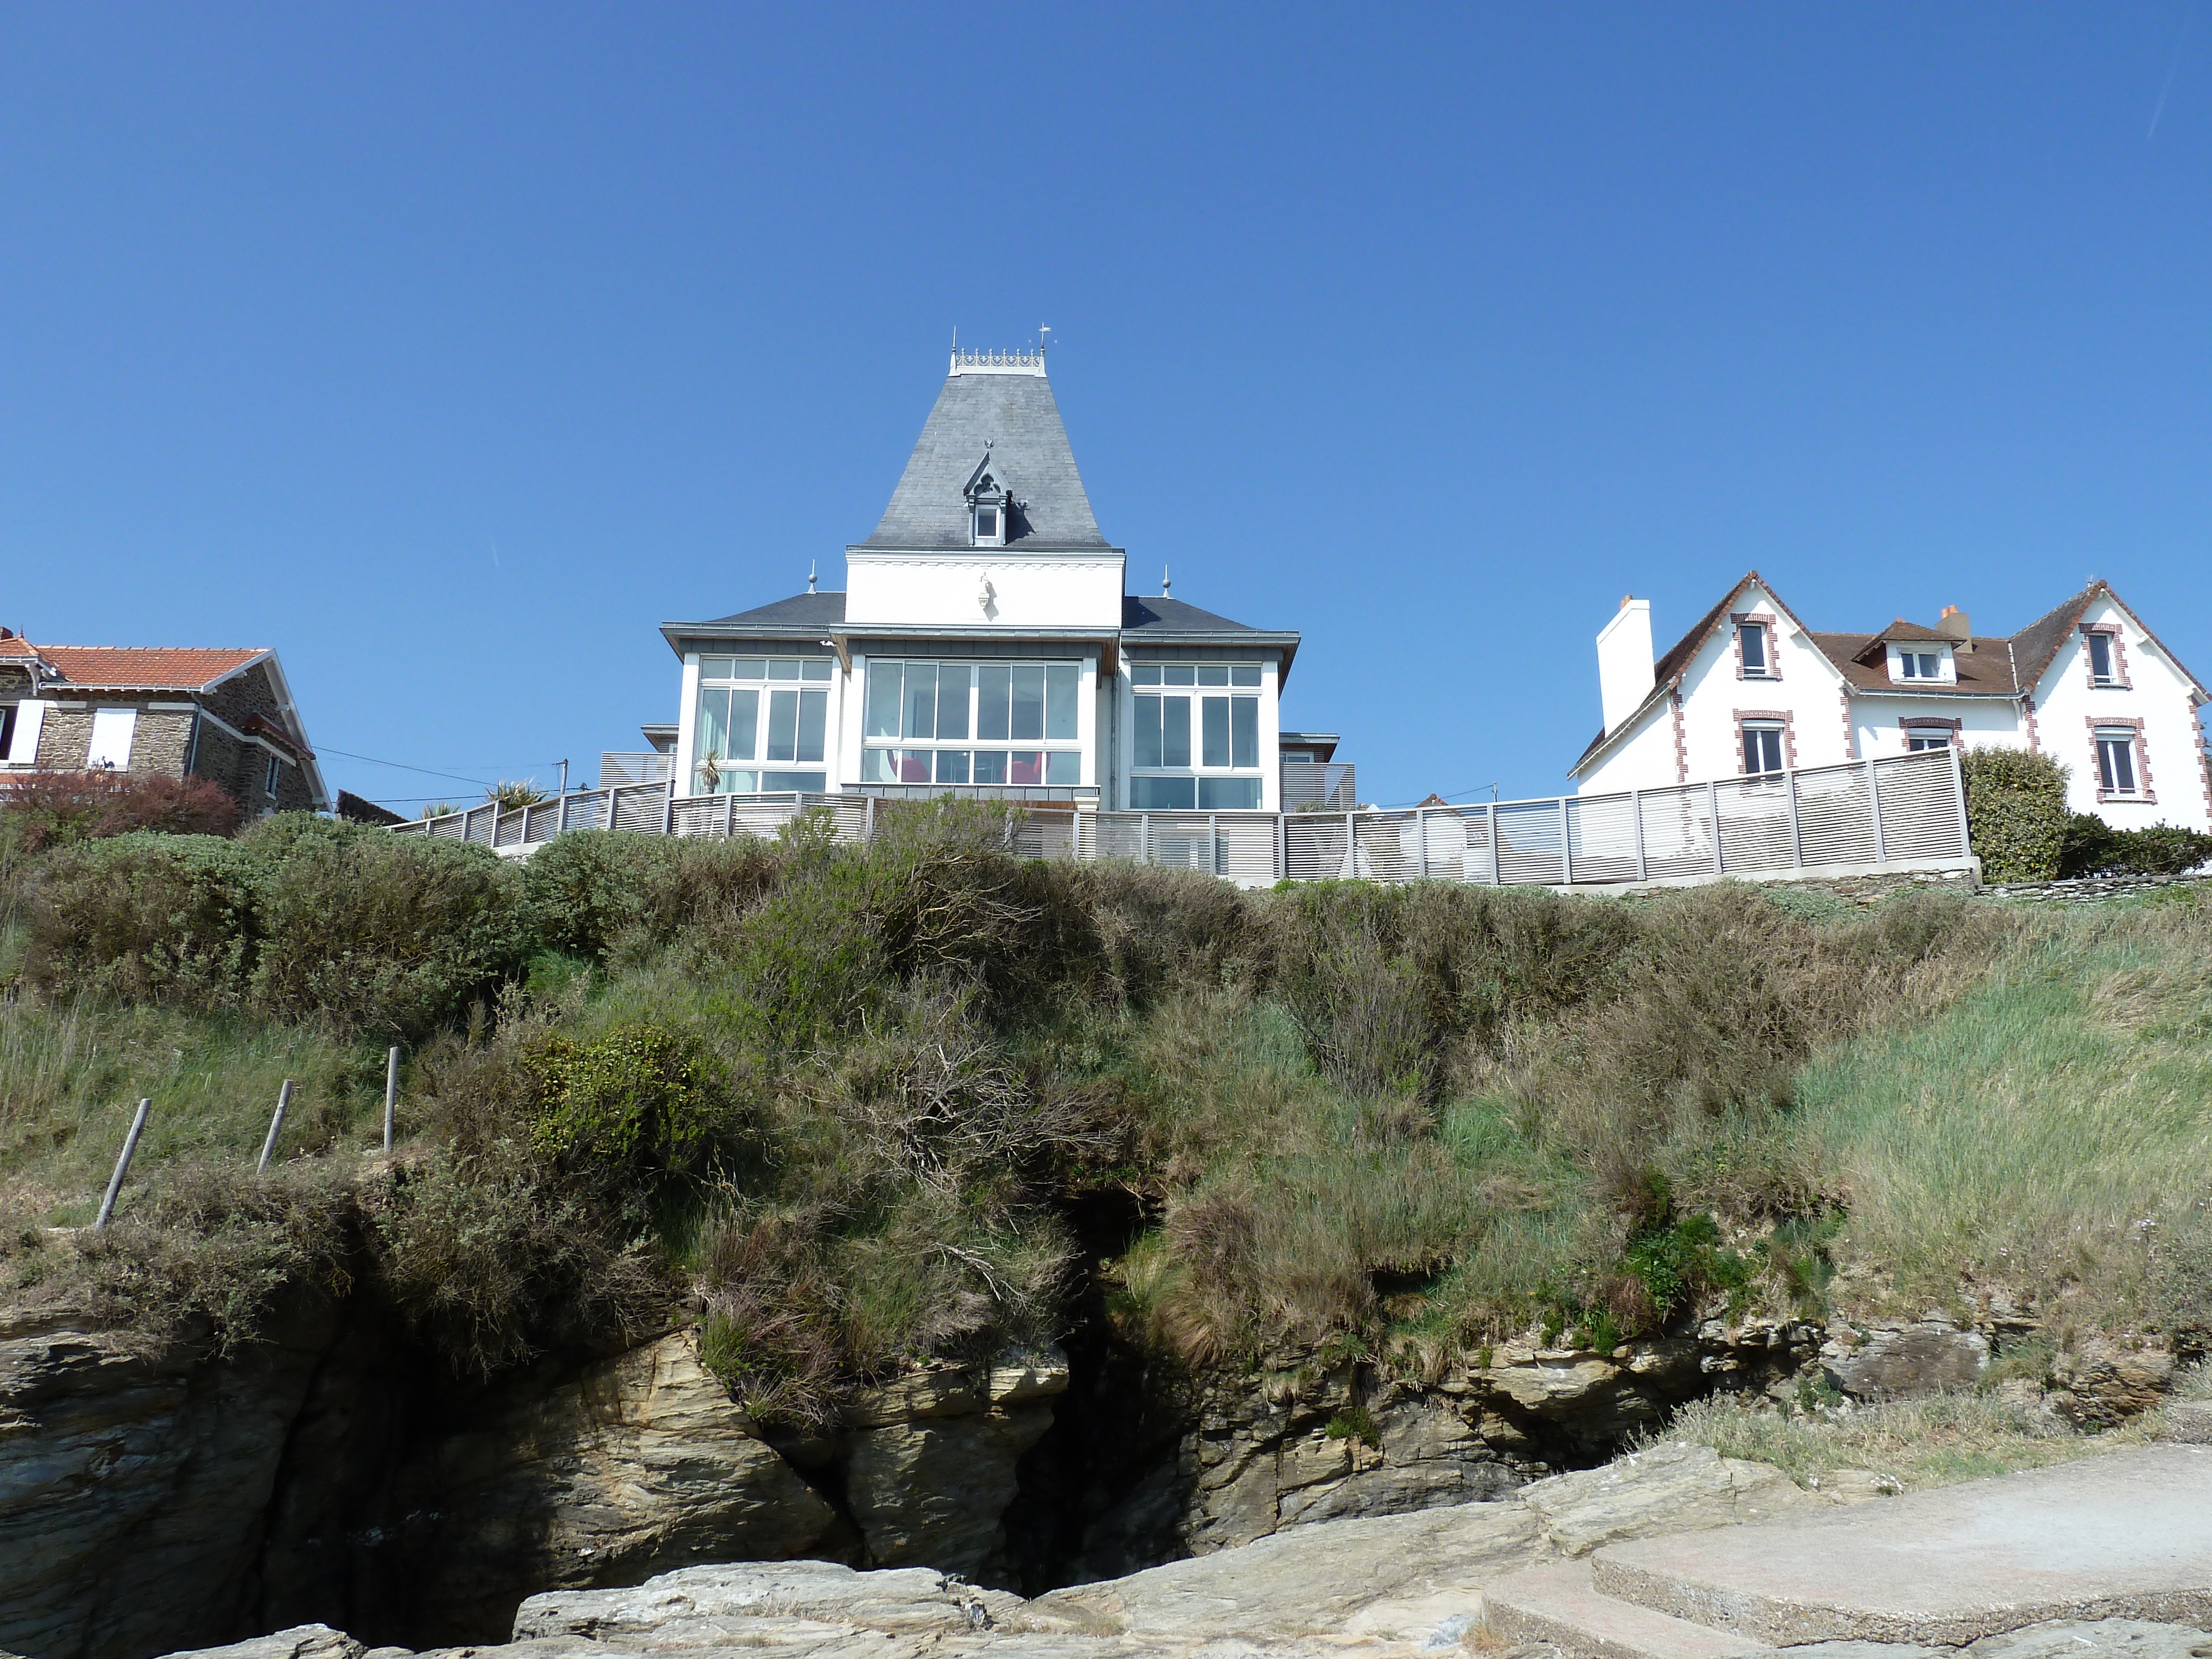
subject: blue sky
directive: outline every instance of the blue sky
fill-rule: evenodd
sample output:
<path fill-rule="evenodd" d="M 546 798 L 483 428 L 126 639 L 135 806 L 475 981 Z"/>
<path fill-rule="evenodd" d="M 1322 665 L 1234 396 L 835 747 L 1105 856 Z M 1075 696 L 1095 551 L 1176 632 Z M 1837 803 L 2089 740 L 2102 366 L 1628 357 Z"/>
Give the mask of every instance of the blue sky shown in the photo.
<path fill-rule="evenodd" d="M 1963 605 L 1981 632 L 2010 631 L 2101 574 L 2203 675 L 2212 665 L 2212 15 L 2203 0 L 2086 6 L 976 7 L 7 5 L 0 25 L 0 622 L 49 642 L 275 645 L 335 784 L 402 805 L 474 787 L 344 757 L 544 782 L 675 715 L 676 668 L 655 625 L 781 598 L 872 529 L 940 380 L 947 343 L 1015 345 L 1052 326 L 1054 381 L 1101 522 L 1145 592 L 1171 564 L 1176 596 L 1253 623 L 1304 630 L 1285 723 L 1341 730 L 1370 800 L 1553 792 L 1599 721 L 1592 637 L 1626 592 L 1651 598 L 1662 647 L 1753 566 L 1814 626 L 1856 629 Z"/>

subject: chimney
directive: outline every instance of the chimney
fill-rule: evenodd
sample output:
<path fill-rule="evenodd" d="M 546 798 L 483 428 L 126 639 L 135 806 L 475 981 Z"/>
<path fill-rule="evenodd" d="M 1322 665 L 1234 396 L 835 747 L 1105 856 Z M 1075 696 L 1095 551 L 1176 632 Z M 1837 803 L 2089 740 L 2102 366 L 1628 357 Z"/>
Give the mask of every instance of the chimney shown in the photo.
<path fill-rule="evenodd" d="M 1596 638 L 1604 729 L 1608 734 L 1638 708 L 1654 687 L 1655 673 L 1650 602 L 1625 596 L 1618 612 Z"/>
<path fill-rule="evenodd" d="M 1955 606 L 1945 606 L 1938 620 L 1936 630 L 1953 643 L 1956 654 L 1971 654 L 1973 649 L 1972 639 L 1968 615 Z"/>

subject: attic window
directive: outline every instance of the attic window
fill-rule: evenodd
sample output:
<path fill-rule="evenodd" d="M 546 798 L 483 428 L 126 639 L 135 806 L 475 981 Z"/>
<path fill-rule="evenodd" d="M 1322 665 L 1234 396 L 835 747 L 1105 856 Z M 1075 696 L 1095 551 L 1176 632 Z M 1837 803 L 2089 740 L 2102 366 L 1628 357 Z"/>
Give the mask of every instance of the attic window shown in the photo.
<path fill-rule="evenodd" d="M 1942 657 L 1940 652 L 1899 651 L 1897 654 L 1897 679 L 1905 680 L 1936 681 L 1942 678 Z"/>
<path fill-rule="evenodd" d="M 1001 539 L 1000 508 L 994 505 L 979 505 L 974 508 L 974 539 L 979 544 L 997 544 Z"/>

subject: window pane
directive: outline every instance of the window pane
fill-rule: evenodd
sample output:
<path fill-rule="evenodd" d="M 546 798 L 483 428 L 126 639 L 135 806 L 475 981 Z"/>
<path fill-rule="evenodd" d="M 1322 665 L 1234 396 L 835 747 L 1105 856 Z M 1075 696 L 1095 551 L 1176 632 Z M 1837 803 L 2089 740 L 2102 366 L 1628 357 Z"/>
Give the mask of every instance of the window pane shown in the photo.
<path fill-rule="evenodd" d="M 1075 751 L 1054 751 L 1048 753 L 1046 782 L 1054 785 L 1079 785 L 1081 781 L 1081 755 Z"/>
<path fill-rule="evenodd" d="M 1194 781 L 1188 777 L 1142 777 L 1132 779 L 1132 799 L 1133 810 L 1146 811 L 1191 810 L 1194 803 Z"/>
<path fill-rule="evenodd" d="M 966 739 L 969 735 L 970 699 L 975 671 L 967 665 L 939 665 L 938 673 L 937 736 L 941 739 Z"/>
<path fill-rule="evenodd" d="M 1257 687 L 1261 683 L 1261 666 L 1257 664 L 1232 665 L 1231 669 L 1231 684 L 1240 687 Z"/>
<path fill-rule="evenodd" d="M 899 729 L 902 692 L 902 663 L 876 660 L 868 665 L 865 736 L 872 738 L 896 738 L 902 735 Z"/>
<path fill-rule="evenodd" d="M 861 769 L 861 781 L 868 783 L 893 782 L 892 750 L 872 748 L 864 750 Z"/>
<path fill-rule="evenodd" d="M 2133 793 L 2136 787 L 2133 774 L 2133 739 L 2131 734 L 2100 733 L 2099 738 L 2100 767 L 2103 786 L 2108 793 Z"/>
<path fill-rule="evenodd" d="M 1200 666 L 1196 672 L 1196 682 L 1199 686 L 1212 687 L 1226 686 L 1229 682 L 1227 667 L 1224 665 Z"/>
<path fill-rule="evenodd" d="M 974 755 L 973 781 L 980 785 L 996 785 L 1005 783 L 1006 752 L 1001 750 L 978 750 Z"/>
<path fill-rule="evenodd" d="M 1015 785 L 1033 785 L 1042 782 L 1042 753 L 1033 750 L 1013 750 L 1007 755 L 1007 782 Z"/>
<path fill-rule="evenodd" d="M 1161 700 L 1163 725 L 1160 765 L 1170 768 L 1188 768 L 1191 763 L 1191 730 L 1190 700 L 1187 697 L 1164 697 Z"/>
<path fill-rule="evenodd" d="M 761 789 L 763 793 L 823 793 L 826 788 L 826 775 L 821 771 L 805 772 L 765 772 L 761 775 Z"/>
<path fill-rule="evenodd" d="M 1230 763 L 1229 716 L 1230 699 L 1225 696 L 1208 696 L 1199 700 L 1202 706 L 1202 764 L 1210 767 L 1227 767 Z"/>
<path fill-rule="evenodd" d="M 1231 701 L 1232 765 L 1238 768 L 1255 768 L 1259 765 L 1258 745 L 1258 699 L 1255 697 L 1235 697 Z"/>
<path fill-rule="evenodd" d="M 1132 665 L 1132 683 L 1136 685 L 1159 685 L 1162 678 L 1160 665 L 1157 664 L 1136 664 Z"/>
<path fill-rule="evenodd" d="M 1044 737 L 1048 740 L 1073 740 L 1078 735 L 1077 703 L 1080 674 L 1079 665 L 1073 663 L 1057 663 L 1046 665 L 1046 702 Z"/>
<path fill-rule="evenodd" d="M 806 690 L 799 694 L 799 702 L 797 760 L 803 763 L 819 763 L 823 761 L 828 694 L 825 690 Z"/>
<path fill-rule="evenodd" d="M 1765 667 L 1765 632 L 1763 627 L 1753 624 L 1744 624 L 1739 629 L 1742 662 L 1747 672 L 1763 672 Z"/>
<path fill-rule="evenodd" d="M 965 750 L 939 750 L 936 756 L 936 782 L 942 784 L 967 784 L 969 781 L 969 752 Z"/>
<path fill-rule="evenodd" d="M 714 680 L 725 680 L 731 678 L 732 659 L 726 657 L 703 657 L 701 661 L 701 675 L 702 679 Z"/>
<path fill-rule="evenodd" d="M 802 665 L 802 678 L 807 681 L 822 682 L 828 681 L 831 677 L 830 659 L 809 659 L 804 660 Z"/>
<path fill-rule="evenodd" d="M 975 734 L 978 739 L 1003 741 L 1009 738 L 1011 671 L 1008 666 L 986 665 L 977 669 L 978 691 Z"/>
<path fill-rule="evenodd" d="M 898 750 L 897 763 L 898 781 L 904 783 L 929 783 L 932 780 L 933 757 L 930 750 Z"/>
<path fill-rule="evenodd" d="M 2112 678 L 2112 653 L 2109 636 L 2102 635 L 2092 635 L 2087 637 L 2094 678 L 2101 680 Z"/>
<path fill-rule="evenodd" d="M 1156 769 L 1163 765 L 1161 696 L 1139 695 L 1134 697 L 1134 765 L 1140 769 Z"/>
<path fill-rule="evenodd" d="M 904 667 L 905 701 L 904 736 L 911 738 L 930 738 L 935 735 L 935 719 L 937 665 L 909 662 Z"/>
<path fill-rule="evenodd" d="M 732 678 L 742 680 L 761 680 L 766 677 L 766 663 L 762 659 L 736 659 L 732 665 Z"/>
<path fill-rule="evenodd" d="M 750 794 L 757 793 L 759 787 L 759 773 L 750 769 L 723 772 L 717 793 Z"/>
<path fill-rule="evenodd" d="M 1012 702 L 1011 737 L 1016 740 L 1036 740 L 1043 736 L 1044 668 L 1041 665 L 1018 665 L 1012 670 Z"/>
<path fill-rule="evenodd" d="M 1192 686 L 1194 683 L 1194 670 L 1191 665 L 1165 665 L 1163 671 L 1164 684 L 1170 686 Z"/>
<path fill-rule="evenodd" d="M 797 680 L 799 677 L 799 664 L 796 659 L 769 659 L 767 678 L 772 681 Z"/>
<path fill-rule="evenodd" d="M 799 693 L 794 690 L 776 690 L 769 694 L 770 707 L 766 759 L 772 762 L 790 762 L 794 760 L 797 734 Z"/>
<path fill-rule="evenodd" d="M 729 716 L 726 757 L 738 761 L 750 761 L 757 757 L 759 690 L 745 689 L 728 692 Z"/>
<path fill-rule="evenodd" d="M 731 694 L 726 690 L 703 690 L 699 694 L 697 729 L 695 738 L 695 757 L 702 763 L 711 756 L 715 761 L 729 758 L 729 702 Z"/>
<path fill-rule="evenodd" d="M 1238 811 L 1256 810 L 1260 803 L 1260 781 L 1256 779 L 1205 778 L 1198 781 L 1198 806 L 1202 811 Z"/>

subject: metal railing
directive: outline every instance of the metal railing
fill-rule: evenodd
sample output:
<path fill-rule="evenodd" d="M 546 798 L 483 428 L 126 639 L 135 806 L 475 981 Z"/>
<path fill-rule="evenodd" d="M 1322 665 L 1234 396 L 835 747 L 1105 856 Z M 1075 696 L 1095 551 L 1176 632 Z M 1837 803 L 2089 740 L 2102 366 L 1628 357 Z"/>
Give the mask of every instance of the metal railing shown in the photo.
<path fill-rule="evenodd" d="M 1948 749 L 1825 767 L 1632 792 L 1382 811 L 1311 812 L 1102 812 L 1081 801 L 1007 801 L 1009 847 L 1023 857 L 1115 859 L 1200 870 L 1248 883 L 1283 879 L 1448 880 L 1495 885 L 1598 886 L 1843 868 L 1957 869 L 1971 862 L 1959 755 Z M 539 844 L 568 830 L 590 828 L 692 836 L 769 836 L 805 811 L 827 811 L 836 840 L 870 840 L 882 801 L 872 794 L 769 794 L 677 797 L 667 781 L 577 792 L 531 806 L 501 811 L 492 804 L 396 827 L 395 831 L 509 848 Z"/>
<path fill-rule="evenodd" d="M 1349 812 L 1358 807 L 1356 775 L 1354 763 L 1285 762 L 1279 765 L 1281 805 L 1285 811 L 1322 810 Z"/>
<path fill-rule="evenodd" d="M 599 786 L 603 788 L 664 781 L 673 776 L 674 756 L 660 751 L 622 752 L 603 750 L 599 757 Z"/>

